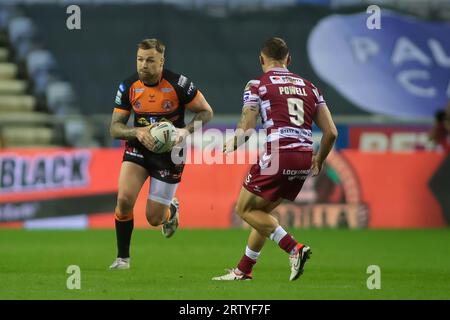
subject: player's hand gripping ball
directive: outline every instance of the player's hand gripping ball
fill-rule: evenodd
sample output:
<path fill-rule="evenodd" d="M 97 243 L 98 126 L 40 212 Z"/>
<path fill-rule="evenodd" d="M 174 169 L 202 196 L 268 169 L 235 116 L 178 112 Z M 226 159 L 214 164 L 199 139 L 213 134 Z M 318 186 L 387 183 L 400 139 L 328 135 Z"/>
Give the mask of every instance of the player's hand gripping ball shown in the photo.
<path fill-rule="evenodd" d="M 175 143 L 177 138 L 177 130 L 171 123 L 166 121 L 162 121 L 150 129 L 150 134 L 154 140 L 154 145 L 151 151 L 158 153 L 163 153 L 171 151 L 171 150 Z"/>

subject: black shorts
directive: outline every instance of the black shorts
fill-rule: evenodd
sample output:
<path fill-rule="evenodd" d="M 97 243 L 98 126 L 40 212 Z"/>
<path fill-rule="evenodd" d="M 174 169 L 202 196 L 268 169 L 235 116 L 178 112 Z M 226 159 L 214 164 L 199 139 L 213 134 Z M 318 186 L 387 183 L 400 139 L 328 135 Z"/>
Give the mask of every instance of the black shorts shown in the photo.
<path fill-rule="evenodd" d="M 123 159 L 123 161 L 129 161 L 137 164 L 145 168 L 148 172 L 150 176 L 167 183 L 180 183 L 182 174 L 184 167 L 184 163 L 176 164 L 171 160 L 171 152 L 159 154 L 150 151 L 144 147 L 136 144 L 127 142 L 125 148 Z"/>

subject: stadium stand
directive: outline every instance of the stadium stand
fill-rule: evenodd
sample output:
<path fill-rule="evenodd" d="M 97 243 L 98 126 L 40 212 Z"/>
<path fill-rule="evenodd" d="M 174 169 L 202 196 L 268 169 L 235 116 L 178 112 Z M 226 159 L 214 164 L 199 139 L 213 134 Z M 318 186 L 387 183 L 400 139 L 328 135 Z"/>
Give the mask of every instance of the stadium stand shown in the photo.
<path fill-rule="evenodd" d="M 414 0 L 380 0 L 376 1 L 356 0 L 187 0 L 80 0 L 76 3 L 82 7 L 82 31 L 75 31 L 64 28 L 65 8 L 72 2 L 65 0 L 7 0 L 1 3 L 18 5 L 24 14 L 8 14 L 16 17 L 7 23 L 12 50 L 11 61 L 16 63 L 16 67 L 8 66 L 3 67 L 5 74 L 12 74 L 17 67 L 19 78 L 8 83 L 9 90 L 24 91 L 29 95 L 9 97 L 4 94 L 3 103 L 15 108 L 20 107 L 36 114 L 44 111 L 52 115 L 53 122 L 59 123 L 61 136 L 77 130 L 83 131 L 64 138 L 61 144 L 84 146 L 95 138 L 100 145 L 108 146 L 112 143 L 107 130 L 109 123 L 113 99 L 119 83 L 135 69 L 133 56 L 136 43 L 145 37 L 152 36 L 164 39 L 168 47 L 166 66 L 180 71 L 195 80 L 197 85 L 203 90 L 214 107 L 216 116 L 214 120 L 234 124 L 237 116 L 236 107 L 241 104 L 241 95 L 245 80 L 260 72 L 255 51 L 263 39 L 275 33 L 282 34 L 291 45 L 291 49 L 296 58 L 291 67 L 301 72 L 319 86 L 336 108 L 334 112 L 339 123 L 340 117 L 345 117 L 345 121 L 365 121 L 382 122 L 387 120 L 356 107 L 333 88 L 318 77 L 305 57 L 310 30 L 322 19 L 335 12 L 346 13 L 359 12 L 371 3 L 434 20 L 447 20 L 450 16 L 450 2 L 443 0 L 418 1 Z M 263 28 L 267 20 L 271 20 L 271 29 Z M 73 124 L 69 124 L 68 116 L 76 118 Z M 150 11 L 159 13 L 148 20 Z M 79 138 L 88 131 L 90 138 Z M 199 32 L 203 33 L 201 37 L 194 37 Z"/>
<path fill-rule="evenodd" d="M 32 20 L 15 7 L 0 7 L 0 133 L 3 147 L 44 147 L 67 146 L 96 146 L 96 142 L 92 140 L 87 122 L 78 110 L 75 94 L 71 84 L 62 80 L 58 72 L 56 60 L 52 53 L 44 48 L 43 43 L 39 38 L 37 28 Z"/>

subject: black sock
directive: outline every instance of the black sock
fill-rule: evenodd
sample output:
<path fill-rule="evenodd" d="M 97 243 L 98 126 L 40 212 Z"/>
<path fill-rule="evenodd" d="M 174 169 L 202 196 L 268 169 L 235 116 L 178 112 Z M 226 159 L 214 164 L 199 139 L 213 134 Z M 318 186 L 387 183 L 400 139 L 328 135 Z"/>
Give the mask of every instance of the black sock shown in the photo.
<path fill-rule="evenodd" d="M 129 258 L 130 255 L 129 252 L 131 237 L 134 225 L 134 221 L 133 219 L 126 221 L 120 221 L 115 218 L 115 226 L 117 242 L 118 253 L 118 257 L 123 258 Z"/>

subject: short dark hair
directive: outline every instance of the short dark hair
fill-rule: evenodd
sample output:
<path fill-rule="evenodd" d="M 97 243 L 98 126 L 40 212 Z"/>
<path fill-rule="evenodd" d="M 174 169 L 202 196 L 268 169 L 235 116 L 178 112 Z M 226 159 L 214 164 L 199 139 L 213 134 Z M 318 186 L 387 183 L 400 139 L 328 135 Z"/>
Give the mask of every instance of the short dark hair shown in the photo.
<path fill-rule="evenodd" d="M 289 53 L 289 49 L 286 43 L 283 39 L 276 37 L 272 37 L 264 42 L 261 52 L 263 53 L 270 58 L 271 58 L 278 61 L 281 60 L 285 59 Z"/>
<path fill-rule="evenodd" d="M 446 118 L 446 112 L 443 110 L 437 110 L 439 111 L 435 112 L 435 120 L 440 123 L 444 122 Z"/>
<path fill-rule="evenodd" d="M 146 50 L 151 49 L 156 49 L 156 51 L 162 54 L 164 54 L 165 50 L 165 45 L 159 39 L 153 38 L 151 39 L 145 39 L 141 41 L 138 45 L 138 49 Z"/>

